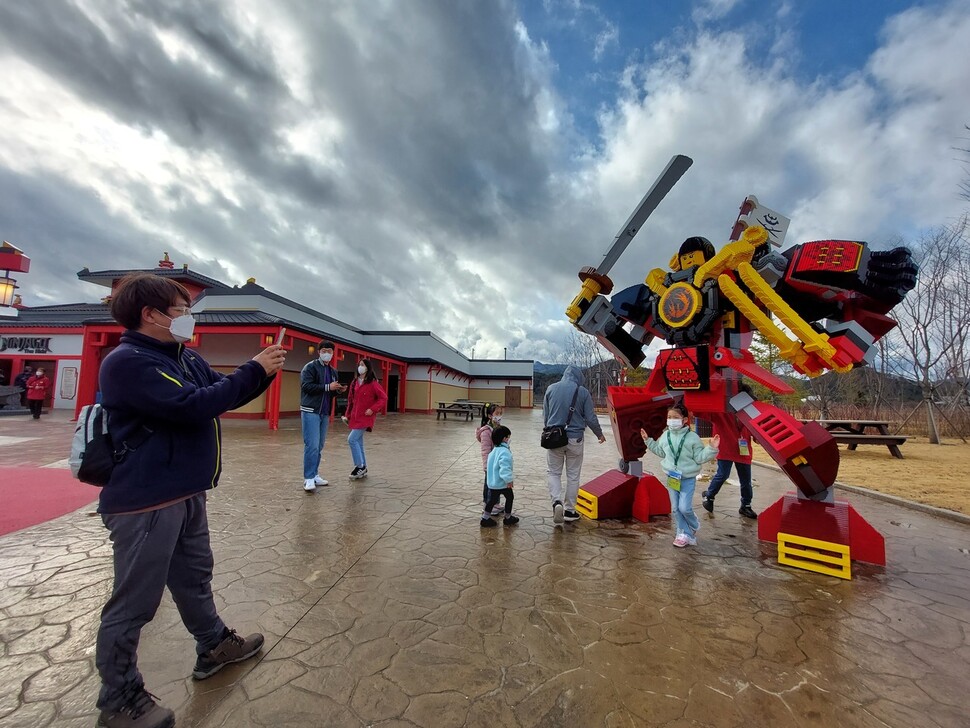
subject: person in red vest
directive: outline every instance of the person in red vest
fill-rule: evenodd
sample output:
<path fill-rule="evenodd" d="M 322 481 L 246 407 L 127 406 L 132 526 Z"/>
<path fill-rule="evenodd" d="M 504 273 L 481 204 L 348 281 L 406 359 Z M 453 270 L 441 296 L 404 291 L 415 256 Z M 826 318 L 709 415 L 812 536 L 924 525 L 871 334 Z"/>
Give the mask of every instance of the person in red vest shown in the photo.
<path fill-rule="evenodd" d="M 28 405 L 34 419 L 39 419 L 44 401 L 47 397 L 52 385 L 50 380 L 45 374 L 43 368 L 38 368 L 34 374 L 26 381 L 26 397 Z"/>
<path fill-rule="evenodd" d="M 753 496 L 752 473 L 751 435 L 741 424 L 737 417 L 730 413 L 720 413 L 710 418 L 713 425 L 713 434 L 721 435 L 721 445 L 717 460 L 717 470 L 708 487 L 702 495 L 702 506 L 713 518 L 714 500 L 729 475 L 733 466 L 737 472 L 740 489 L 740 507 L 738 513 L 746 518 L 757 519 L 757 514 L 751 506 Z M 743 383 L 738 386 L 738 391 L 751 395 L 752 391 L 749 386 Z"/>

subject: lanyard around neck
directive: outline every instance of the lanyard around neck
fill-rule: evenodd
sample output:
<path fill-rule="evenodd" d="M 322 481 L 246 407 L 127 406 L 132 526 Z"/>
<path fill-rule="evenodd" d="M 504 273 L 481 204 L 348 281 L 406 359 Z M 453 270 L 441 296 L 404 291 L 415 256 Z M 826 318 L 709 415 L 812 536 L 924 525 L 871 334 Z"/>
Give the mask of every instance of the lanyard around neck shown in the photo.
<path fill-rule="evenodd" d="M 679 462 L 679 458 L 686 440 L 687 434 L 686 432 L 678 444 L 677 448 L 673 454 L 674 460 L 674 467 L 676 468 Z M 673 450 L 673 445 L 670 430 L 668 430 L 667 433 L 668 446 Z"/>

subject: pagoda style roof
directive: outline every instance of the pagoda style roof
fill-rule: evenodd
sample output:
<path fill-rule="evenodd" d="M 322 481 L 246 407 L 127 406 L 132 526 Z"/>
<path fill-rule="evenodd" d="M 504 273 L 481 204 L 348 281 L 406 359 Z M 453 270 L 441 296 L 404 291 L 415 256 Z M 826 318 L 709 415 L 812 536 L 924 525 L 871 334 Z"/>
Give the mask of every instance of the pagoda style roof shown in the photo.
<path fill-rule="evenodd" d="M 159 276 L 184 281 L 190 281 L 202 288 L 211 289 L 230 290 L 230 286 L 224 283 L 186 268 L 123 269 L 91 271 L 86 267 L 76 274 L 80 280 L 111 288 L 116 280 L 133 273 L 149 273 Z"/>
<path fill-rule="evenodd" d="M 50 327 L 81 328 L 84 323 L 114 323 L 108 305 L 101 303 L 72 303 L 31 307 L 19 307 L 17 317 L 11 318 L 0 316 L 0 322 L 5 327 L 23 328 L 38 327 Z"/>

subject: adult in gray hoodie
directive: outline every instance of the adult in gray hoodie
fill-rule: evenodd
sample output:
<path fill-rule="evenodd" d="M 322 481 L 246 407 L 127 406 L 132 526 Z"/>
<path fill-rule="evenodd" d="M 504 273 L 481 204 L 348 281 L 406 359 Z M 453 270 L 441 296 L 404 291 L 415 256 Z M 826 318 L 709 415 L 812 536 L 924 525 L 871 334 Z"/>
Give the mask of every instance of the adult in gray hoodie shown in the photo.
<path fill-rule="evenodd" d="M 584 433 L 587 426 L 595 434 L 601 444 L 605 442 L 605 437 L 595 413 L 591 394 L 583 384 L 583 374 L 577 366 L 567 366 L 560 381 L 552 385 L 546 390 L 543 403 L 544 426 L 566 426 L 568 442 L 565 446 L 547 451 L 547 472 L 550 495 L 553 507 L 554 524 L 578 520 L 579 516 L 575 509 L 584 454 Z M 565 495 L 563 491 L 562 473 L 565 466 L 567 481 Z M 574 411 L 569 411 L 575 395 Z"/>

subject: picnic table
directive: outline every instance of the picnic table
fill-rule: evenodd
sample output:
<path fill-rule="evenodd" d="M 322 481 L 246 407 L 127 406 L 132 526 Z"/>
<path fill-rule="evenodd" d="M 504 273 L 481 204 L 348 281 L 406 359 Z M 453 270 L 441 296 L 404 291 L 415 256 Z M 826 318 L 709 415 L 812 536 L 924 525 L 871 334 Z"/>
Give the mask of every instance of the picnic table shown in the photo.
<path fill-rule="evenodd" d="M 438 403 L 437 414 L 436 419 L 447 418 L 449 413 L 457 416 L 464 416 L 467 421 L 471 421 L 473 416 L 477 416 L 483 403 L 474 402 L 465 400 L 456 400 L 458 401 L 446 402 L 443 401 Z"/>
<path fill-rule="evenodd" d="M 893 457 L 903 459 L 899 446 L 905 443 L 907 436 L 897 435 L 889 433 L 889 421 L 856 419 L 799 420 L 804 423 L 816 422 L 827 430 L 836 442 L 842 444 L 847 444 L 849 450 L 856 450 L 858 445 L 883 445 L 888 448 Z"/>

